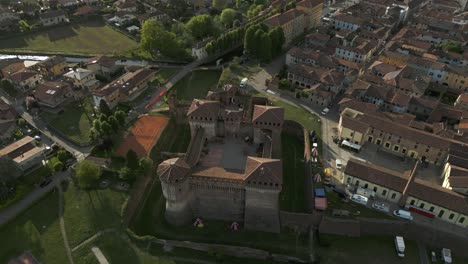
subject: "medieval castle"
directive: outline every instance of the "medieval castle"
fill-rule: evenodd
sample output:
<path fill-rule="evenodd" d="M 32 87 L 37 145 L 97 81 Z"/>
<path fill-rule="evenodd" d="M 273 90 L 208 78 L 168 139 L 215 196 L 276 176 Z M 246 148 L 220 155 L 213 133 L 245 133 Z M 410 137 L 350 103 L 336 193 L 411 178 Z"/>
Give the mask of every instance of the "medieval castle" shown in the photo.
<path fill-rule="evenodd" d="M 272 232 L 280 232 L 279 207 L 279 195 L 282 188 L 281 133 L 284 120 L 284 108 L 269 106 L 266 98 L 247 97 L 239 94 L 237 87 L 228 84 L 222 88 L 209 92 L 205 100 L 195 99 L 185 111 L 191 130 L 191 141 L 185 155 L 163 161 L 157 169 L 166 203 L 165 217 L 168 222 L 175 225 L 187 224 L 195 217 L 231 221 L 243 222 L 245 228 Z"/>

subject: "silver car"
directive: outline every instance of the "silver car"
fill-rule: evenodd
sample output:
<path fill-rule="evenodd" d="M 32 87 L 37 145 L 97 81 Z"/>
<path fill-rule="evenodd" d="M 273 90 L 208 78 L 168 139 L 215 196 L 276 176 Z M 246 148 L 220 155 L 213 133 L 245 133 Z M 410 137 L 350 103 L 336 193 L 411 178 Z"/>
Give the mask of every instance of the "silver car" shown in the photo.
<path fill-rule="evenodd" d="M 380 211 L 384 212 L 389 213 L 390 209 L 389 205 L 383 202 L 382 202 L 377 201 L 372 204 L 372 208 L 373 208 Z"/>

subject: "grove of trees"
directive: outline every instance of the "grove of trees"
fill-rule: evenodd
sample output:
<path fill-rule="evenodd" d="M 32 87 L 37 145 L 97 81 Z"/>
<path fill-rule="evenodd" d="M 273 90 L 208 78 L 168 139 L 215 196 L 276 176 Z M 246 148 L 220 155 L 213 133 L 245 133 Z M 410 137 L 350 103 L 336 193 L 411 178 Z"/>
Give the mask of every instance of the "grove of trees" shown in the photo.
<path fill-rule="evenodd" d="M 89 188 L 98 183 L 98 181 L 100 178 L 102 174 L 102 168 L 97 165 L 93 162 L 88 160 L 83 160 L 78 163 L 76 167 L 76 176 L 78 180 L 78 184 L 80 188 Z"/>
<path fill-rule="evenodd" d="M 165 56 L 173 58 L 179 58 L 183 59 L 188 57 L 189 55 L 186 51 L 183 45 L 183 41 L 179 38 L 172 32 L 166 29 L 162 23 L 154 19 L 150 19 L 145 21 L 142 27 L 141 32 L 141 37 L 140 44 L 141 48 L 154 56 L 160 53 Z"/>
<path fill-rule="evenodd" d="M 252 25 L 247 28 L 244 39 L 244 50 L 250 57 L 258 59 L 263 62 L 269 62 L 275 57 L 281 53 L 283 45 L 285 41 L 284 33 L 281 27 L 277 27 L 270 29 L 264 24 L 255 24 L 257 25 Z"/>

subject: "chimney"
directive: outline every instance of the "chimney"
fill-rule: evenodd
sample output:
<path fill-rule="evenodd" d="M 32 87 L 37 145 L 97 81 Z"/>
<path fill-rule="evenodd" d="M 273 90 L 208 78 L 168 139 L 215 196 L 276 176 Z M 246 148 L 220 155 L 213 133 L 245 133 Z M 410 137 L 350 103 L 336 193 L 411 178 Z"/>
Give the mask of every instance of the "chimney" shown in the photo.
<path fill-rule="evenodd" d="M 420 160 L 417 160 L 413 168 L 410 173 L 408 180 L 404 189 L 402 193 L 402 195 L 398 203 L 398 204 L 400 207 L 404 207 L 407 199 L 408 197 L 408 192 L 411 185 L 416 177 L 416 172 L 418 167 L 421 162 Z"/>

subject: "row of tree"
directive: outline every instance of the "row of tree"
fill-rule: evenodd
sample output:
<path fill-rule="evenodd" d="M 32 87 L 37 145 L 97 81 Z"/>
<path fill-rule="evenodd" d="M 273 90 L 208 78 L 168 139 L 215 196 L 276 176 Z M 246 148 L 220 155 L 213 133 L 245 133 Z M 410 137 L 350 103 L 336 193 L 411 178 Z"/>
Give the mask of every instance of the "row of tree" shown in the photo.
<path fill-rule="evenodd" d="M 250 57 L 258 59 L 263 62 L 270 62 L 274 56 L 275 57 L 281 53 L 285 40 L 284 33 L 281 27 L 277 27 L 270 29 L 264 24 L 262 23 L 249 26 L 246 31 L 244 39 L 244 50 Z"/>
<path fill-rule="evenodd" d="M 242 42 L 244 37 L 244 27 L 240 27 L 226 33 L 215 39 L 211 41 L 206 44 L 205 48 L 208 54 L 211 55 L 231 48 L 243 43 Z"/>
<path fill-rule="evenodd" d="M 100 100 L 100 113 L 99 118 L 94 120 L 92 124 L 92 127 L 90 131 L 90 138 L 94 140 L 99 138 L 104 139 L 109 138 L 112 134 L 116 132 L 125 125 L 126 116 L 125 112 L 120 110 L 113 113 L 109 108 L 104 100 Z"/>
<path fill-rule="evenodd" d="M 173 58 L 187 59 L 190 56 L 185 49 L 184 41 L 174 33 L 166 29 L 163 24 L 155 19 L 150 19 L 145 21 L 142 27 L 141 32 L 141 36 L 140 45 L 142 49 L 153 55 L 161 54 L 168 57 Z"/>

